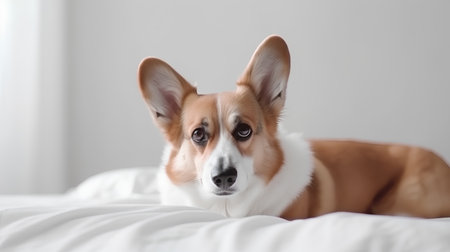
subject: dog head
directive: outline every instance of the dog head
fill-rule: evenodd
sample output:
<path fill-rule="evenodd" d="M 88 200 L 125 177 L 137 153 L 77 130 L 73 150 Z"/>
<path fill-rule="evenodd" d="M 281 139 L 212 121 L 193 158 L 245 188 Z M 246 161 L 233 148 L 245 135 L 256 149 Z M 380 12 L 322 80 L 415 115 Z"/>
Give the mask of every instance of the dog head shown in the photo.
<path fill-rule="evenodd" d="M 145 58 L 139 66 L 138 77 L 141 91 L 157 126 L 161 129 L 171 146 L 168 160 L 165 169 L 168 177 L 173 184 L 180 185 L 187 183 L 196 183 L 204 194 L 220 197 L 236 195 L 248 188 L 250 179 L 254 176 L 268 183 L 283 165 L 283 153 L 277 138 L 278 119 L 285 103 L 287 83 L 290 69 L 290 55 L 286 44 L 283 39 L 277 36 L 270 36 L 259 45 L 239 80 L 235 91 L 215 94 L 199 95 L 196 89 L 170 66 L 162 60 L 155 58 Z"/>

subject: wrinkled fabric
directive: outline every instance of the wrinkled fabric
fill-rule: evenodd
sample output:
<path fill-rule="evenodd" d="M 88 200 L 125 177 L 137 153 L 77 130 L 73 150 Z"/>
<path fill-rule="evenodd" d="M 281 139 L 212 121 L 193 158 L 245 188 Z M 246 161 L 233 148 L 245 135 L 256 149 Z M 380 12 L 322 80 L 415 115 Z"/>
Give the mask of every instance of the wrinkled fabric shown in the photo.
<path fill-rule="evenodd" d="M 90 185 L 82 184 L 67 195 L 29 196 L 0 196 L 0 251 L 156 251 L 160 252 L 253 251 L 257 252 L 290 251 L 450 251 L 450 218 L 424 219 L 405 217 L 379 216 L 350 213 L 334 213 L 311 219 L 290 221 L 270 216 L 255 216 L 243 218 L 228 218 L 206 210 L 196 208 L 177 206 L 164 206 L 159 204 L 156 188 L 147 184 L 153 180 L 152 170 L 144 183 L 136 177 L 143 177 L 140 170 L 129 171 L 126 177 L 122 170 L 118 176 L 110 173 L 106 176 L 98 175 Z M 143 193 L 133 181 L 140 181 L 146 193 Z M 122 192 L 128 188 L 133 197 L 128 197 Z M 114 179 L 119 182 L 121 190 L 114 188 Z M 103 179 L 107 180 L 107 186 L 99 186 Z M 83 192 L 77 192 L 83 186 Z M 116 190 L 121 195 L 114 195 Z M 140 175 L 133 176 L 133 172 Z"/>

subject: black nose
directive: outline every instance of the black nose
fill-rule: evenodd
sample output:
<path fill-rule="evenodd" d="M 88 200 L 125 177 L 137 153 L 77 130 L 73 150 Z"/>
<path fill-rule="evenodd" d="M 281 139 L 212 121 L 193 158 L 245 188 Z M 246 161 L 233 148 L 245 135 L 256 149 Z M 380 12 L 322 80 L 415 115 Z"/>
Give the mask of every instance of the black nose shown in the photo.
<path fill-rule="evenodd" d="M 224 170 L 221 169 L 217 174 L 212 173 L 212 179 L 215 185 L 219 188 L 225 190 L 229 189 L 236 181 L 237 177 L 237 171 L 234 167 L 230 167 Z"/>

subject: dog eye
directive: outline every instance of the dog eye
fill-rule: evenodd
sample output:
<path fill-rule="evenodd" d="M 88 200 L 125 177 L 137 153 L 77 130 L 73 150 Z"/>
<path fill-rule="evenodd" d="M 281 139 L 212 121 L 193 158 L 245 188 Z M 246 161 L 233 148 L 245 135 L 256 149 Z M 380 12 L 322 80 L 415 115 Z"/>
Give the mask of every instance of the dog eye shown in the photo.
<path fill-rule="evenodd" d="M 251 127 L 247 124 L 243 123 L 239 123 L 233 132 L 233 137 L 238 141 L 244 141 L 248 140 L 251 136 L 252 135 L 252 131 Z"/>
<path fill-rule="evenodd" d="M 208 139 L 207 133 L 206 133 L 204 128 L 198 128 L 194 130 L 191 137 L 193 141 L 199 145 L 205 145 Z"/>

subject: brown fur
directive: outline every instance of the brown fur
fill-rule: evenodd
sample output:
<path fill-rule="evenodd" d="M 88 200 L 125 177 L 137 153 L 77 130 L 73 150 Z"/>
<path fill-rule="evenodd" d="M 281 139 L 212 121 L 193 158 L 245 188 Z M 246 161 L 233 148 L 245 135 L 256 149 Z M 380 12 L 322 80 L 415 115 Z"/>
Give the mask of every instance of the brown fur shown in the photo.
<path fill-rule="evenodd" d="M 418 147 L 390 144 L 378 144 L 349 141 L 312 140 L 311 145 L 317 161 L 312 183 L 292 205 L 281 216 L 288 219 L 306 218 L 337 211 L 345 211 L 365 213 L 395 215 L 404 215 L 422 217 L 437 217 L 450 216 L 450 168 L 442 159 L 432 152 Z"/>

